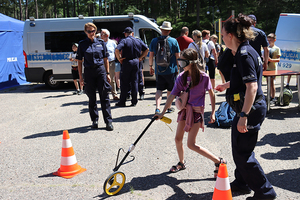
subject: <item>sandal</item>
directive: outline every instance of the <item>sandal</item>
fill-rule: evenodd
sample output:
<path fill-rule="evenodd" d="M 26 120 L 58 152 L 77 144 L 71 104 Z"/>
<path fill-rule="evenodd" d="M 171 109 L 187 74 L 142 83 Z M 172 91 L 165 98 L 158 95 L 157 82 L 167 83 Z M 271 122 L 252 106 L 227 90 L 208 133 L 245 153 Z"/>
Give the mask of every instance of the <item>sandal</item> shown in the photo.
<path fill-rule="evenodd" d="M 175 173 L 181 170 L 185 170 L 186 168 L 185 164 L 180 162 L 178 162 L 178 163 L 175 167 L 175 165 L 171 167 L 172 168 L 168 171 L 171 173 Z"/>
<path fill-rule="evenodd" d="M 218 174 L 219 166 L 221 163 L 227 164 L 227 163 L 223 158 L 219 158 L 220 160 L 220 162 L 219 163 L 215 163 L 216 170 L 214 170 L 214 178 L 217 178 Z"/>

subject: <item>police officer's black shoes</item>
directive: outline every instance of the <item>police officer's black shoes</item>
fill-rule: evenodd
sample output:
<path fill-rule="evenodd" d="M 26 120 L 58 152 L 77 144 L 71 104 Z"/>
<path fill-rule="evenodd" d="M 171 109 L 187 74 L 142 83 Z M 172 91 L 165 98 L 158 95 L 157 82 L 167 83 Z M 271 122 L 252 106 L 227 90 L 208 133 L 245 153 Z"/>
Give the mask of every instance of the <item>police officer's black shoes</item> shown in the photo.
<path fill-rule="evenodd" d="M 263 198 L 265 199 L 261 199 L 254 197 L 247 197 L 246 200 L 272 200 L 276 199 L 276 197 L 266 198 L 267 199 Z"/>
<path fill-rule="evenodd" d="M 234 182 L 230 183 L 231 191 L 234 192 L 239 192 L 245 194 L 249 194 L 251 193 L 251 189 L 247 186 L 239 185 L 236 181 L 232 181 Z"/>
<path fill-rule="evenodd" d="M 126 107 L 126 105 L 124 104 L 122 104 L 119 102 L 115 104 L 115 106 L 120 107 Z"/>
<path fill-rule="evenodd" d="M 92 126 L 92 128 L 97 129 L 98 127 L 98 121 L 93 121 Z"/>
<path fill-rule="evenodd" d="M 106 130 L 109 131 L 113 131 L 114 127 L 113 128 L 112 122 L 108 122 L 106 125 Z"/>

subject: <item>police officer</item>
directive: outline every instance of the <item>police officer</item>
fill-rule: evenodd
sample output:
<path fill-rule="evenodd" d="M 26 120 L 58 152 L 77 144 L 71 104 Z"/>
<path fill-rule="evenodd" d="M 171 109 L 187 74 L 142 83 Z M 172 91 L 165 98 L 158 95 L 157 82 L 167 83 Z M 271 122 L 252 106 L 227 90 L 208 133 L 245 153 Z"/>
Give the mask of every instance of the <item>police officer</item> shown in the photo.
<path fill-rule="evenodd" d="M 262 56 L 261 49 L 261 47 L 263 47 L 264 53 L 264 58 L 268 58 L 269 54 L 268 45 L 269 47 L 267 37 L 264 31 L 259 29 L 255 27 L 257 21 L 255 15 L 248 15 L 249 19 L 250 17 L 252 21 L 251 20 L 252 25 L 251 27 L 254 32 L 255 30 L 256 35 L 255 39 L 249 41 L 250 45 L 257 51 L 260 56 Z M 268 65 L 268 59 L 264 59 L 263 69 L 266 70 Z"/>
<path fill-rule="evenodd" d="M 111 131 L 113 130 L 110 102 L 108 92 L 111 91 L 109 71 L 108 54 L 105 44 L 103 40 L 98 40 L 95 36 L 97 29 L 96 25 L 92 23 L 85 23 L 84 30 L 87 36 L 85 40 L 80 41 L 78 49 L 78 53 L 77 57 L 78 61 L 78 70 L 80 79 L 79 80 L 81 85 L 85 85 L 85 92 L 89 99 L 89 111 L 92 122 L 92 128 L 98 128 L 98 121 L 99 117 L 98 112 L 96 98 L 96 89 L 99 93 L 103 117 L 106 124 L 106 130 Z M 83 57 L 84 59 L 84 80 L 82 73 L 82 67 Z"/>
<path fill-rule="evenodd" d="M 138 80 L 139 64 L 147 54 L 149 50 L 147 46 L 139 39 L 135 38 L 134 37 L 133 29 L 131 27 L 127 27 L 124 31 L 125 39 L 121 40 L 116 48 L 115 53 L 117 58 L 122 65 L 121 68 L 120 80 L 121 82 L 121 90 L 120 101 L 115 105 L 121 107 L 125 107 L 126 99 L 129 91 L 131 88 L 131 95 L 132 97 L 131 102 L 131 106 L 135 106 L 137 104 Z M 121 57 L 120 51 L 122 51 L 122 55 Z"/>
<path fill-rule="evenodd" d="M 233 120 L 231 133 L 233 158 L 236 166 L 235 173 L 235 179 L 231 184 L 231 190 L 246 193 L 250 193 L 252 189 L 254 192 L 254 197 L 249 197 L 245 200 L 276 199 L 276 194 L 271 184 L 264 173 L 259 163 L 255 158 L 254 149 L 257 142 L 258 132 L 263 121 L 264 121 L 266 114 L 266 104 L 261 87 L 262 81 L 262 62 L 260 56 L 253 47 L 249 44 L 248 40 L 255 38 L 253 30 L 250 28 L 251 24 L 251 19 L 245 15 L 239 14 L 238 18 L 232 19 L 228 19 L 224 24 L 222 30 L 223 42 L 224 40 L 226 46 L 235 52 L 235 63 L 231 71 L 230 81 L 226 83 L 216 86 L 217 91 L 223 91 L 228 88 L 226 99 L 230 100 L 234 94 L 239 94 L 240 98 L 244 100 L 241 110 L 235 109 L 237 114 Z M 244 93 L 244 97 L 240 94 Z M 232 107 L 234 108 L 234 103 Z"/>

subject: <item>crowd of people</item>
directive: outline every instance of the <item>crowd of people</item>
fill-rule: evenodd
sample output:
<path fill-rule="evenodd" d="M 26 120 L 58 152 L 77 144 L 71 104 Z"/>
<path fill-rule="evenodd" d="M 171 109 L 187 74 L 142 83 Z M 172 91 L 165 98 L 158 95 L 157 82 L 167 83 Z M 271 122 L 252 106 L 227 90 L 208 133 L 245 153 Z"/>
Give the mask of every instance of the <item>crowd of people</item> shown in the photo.
<path fill-rule="evenodd" d="M 246 199 L 276 199 L 276 193 L 264 173 L 253 152 L 257 141 L 258 132 L 266 114 L 266 104 L 262 90 L 262 70 L 276 70 L 281 55 L 280 50 L 275 44 L 276 36 L 273 32 L 267 36 L 262 30 L 255 28 L 256 22 L 256 16 L 239 14 L 237 18 L 231 18 L 226 21 L 222 29 L 222 36 L 226 49 L 217 43 L 218 39 L 217 35 L 210 35 L 210 30 L 193 30 L 190 39 L 188 27 L 183 27 L 178 38 L 171 37 L 172 26 L 170 22 L 164 21 L 160 27 L 161 31 L 161 37 L 153 38 L 149 47 L 141 40 L 135 37 L 133 29 L 127 26 L 123 33 L 125 38 L 118 42 L 111 40 L 109 30 L 103 29 L 97 34 L 97 27 L 92 23 L 85 24 L 84 28 L 87 38 L 73 45 L 72 49 L 74 53 L 69 57 L 72 62 L 72 72 L 76 90 L 75 94 L 82 94 L 83 89 L 89 100 L 89 112 L 93 128 L 98 128 L 98 121 L 99 117 L 96 100 L 96 90 L 99 94 L 103 116 L 107 131 L 113 130 L 109 93 L 112 93 L 113 100 L 119 100 L 114 106 L 125 107 L 129 94 L 131 98 L 131 107 L 137 106 L 139 93 L 140 100 L 144 100 L 143 81 L 143 61 L 149 52 L 149 60 L 150 74 L 156 76 L 155 113 L 159 120 L 166 113 L 171 113 L 175 111 L 172 105 L 173 100 L 184 91 L 188 91 L 188 100 L 184 108 L 178 112 L 177 127 L 175 142 L 179 160 L 169 171 L 173 173 L 185 169 L 184 151 L 182 142 L 184 133 L 188 131 L 187 145 L 190 149 L 211 160 L 215 164 L 214 177 L 217 176 L 219 165 L 226 162 L 223 158 L 217 157 L 207 149 L 196 144 L 196 137 L 200 128 L 204 131 L 204 116 L 205 94 L 209 93 L 211 104 L 210 124 L 215 122 L 215 93 L 226 91 L 226 101 L 230 104 L 235 103 L 230 99 L 237 94 L 242 101 L 242 106 L 231 105 L 237 113 L 233 121 L 231 131 L 233 160 L 236 166 L 234 174 L 236 179 L 231 183 L 231 190 L 249 194 L 253 190 L 254 196 Z M 167 49 L 165 63 L 160 62 L 158 54 L 163 54 L 157 46 L 163 45 L 164 41 Z M 216 86 L 215 80 L 216 68 L 219 69 L 222 80 L 222 84 Z M 271 99 L 275 102 L 275 88 L 274 83 L 275 77 L 271 78 Z M 160 108 L 163 92 L 167 89 L 167 99 L 163 109 Z M 117 89 L 120 89 L 120 97 L 118 97 Z M 78 66 L 74 65 L 76 59 Z M 79 79 L 79 86 L 76 79 Z"/>

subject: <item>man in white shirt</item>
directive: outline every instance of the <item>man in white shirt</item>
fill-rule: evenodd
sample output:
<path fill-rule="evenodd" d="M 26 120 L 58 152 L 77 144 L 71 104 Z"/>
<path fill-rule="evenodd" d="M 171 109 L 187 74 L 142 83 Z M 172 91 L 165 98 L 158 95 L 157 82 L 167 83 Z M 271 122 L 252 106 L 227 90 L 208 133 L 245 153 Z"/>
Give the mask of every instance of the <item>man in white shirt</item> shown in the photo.
<path fill-rule="evenodd" d="M 210 53 L 209 61 L 207 62 L 208 72 L 209 70 L 209 75 L 211 82 L 213 88 L 215 88 L 215 68 L 218 62 L 218 59 L 214 59 L 218 57 L 217 56 L 215 46 L 213 42 L 209 40 L 210 38 L 210 31 L 208 30 L 203 30 L 202 33 L 203 43 L 205 43 L 208 47 L 208 49 Z"/>
<path fill-rule="evenodd" d="M 112 87 L 112 91 L 111 91 L 114 100 L 118 100 L 119 99 L 117 95 L 115 83 L 115 49 L 117 46 L 116 42 L 110 39 L 109 40 L 110 34 L 109 30 L 105 29 L 101 29 L 101 39 L 105 42 L 107 49 L 107 50 L 109 54 L 108 58 L 109 64 L 109 71 L 111 79 L 110 84 Z"/>

